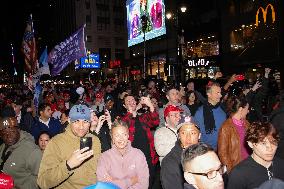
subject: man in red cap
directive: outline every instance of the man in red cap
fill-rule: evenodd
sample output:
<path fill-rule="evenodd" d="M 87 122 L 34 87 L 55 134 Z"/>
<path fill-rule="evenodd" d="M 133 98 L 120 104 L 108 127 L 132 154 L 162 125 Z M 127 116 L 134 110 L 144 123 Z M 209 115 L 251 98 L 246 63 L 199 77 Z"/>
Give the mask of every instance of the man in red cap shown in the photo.
<path fill-rule="evenodd" d="M 52 114 L 52 118 L 53 117 L 56 119 L 60 119 L 62 113 L 66 110 L 65 103 L 63 99 L 58 99 L 57 102 L 57 107 Z"/>
<path fill-rule="evenodd" d="M 97 92 L 95 95 L 95 99 L 92 106 L 91 107 L 92 110 L 98 112 L 99 114 L 104 112 L 104 109 L 105 105 L 103 97 L 104 97 L 104 96 L 103 92 Z"/>
<path fill-rule="evenodd" d="M 177 125 L 178 125 L 181 118 L 180 112 L 184 111 L 180 108 L 173 105 L 169 105 L 165 108 L 164 112 L 165 126 L 163 126 L 157 129 L 154 135 L 154 139 L 155 147 L 156 151 L 159 156 L 160 163 L 161 163 L 163 158 L 168 154 L 175 145 L 175 141 L 176 142 L 178 138 L 177 129 Z"/>

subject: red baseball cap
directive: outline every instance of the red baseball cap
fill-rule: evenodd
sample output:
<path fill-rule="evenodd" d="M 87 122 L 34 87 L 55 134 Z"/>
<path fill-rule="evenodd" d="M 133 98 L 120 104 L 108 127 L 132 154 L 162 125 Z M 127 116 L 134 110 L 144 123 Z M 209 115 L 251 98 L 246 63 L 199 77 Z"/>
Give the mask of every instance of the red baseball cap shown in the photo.
<path fill-rule="evenodd" d="M 66 92 L 64 92 L 63 95 L 65 97 L 70 97 L 70 94 Z"/>
<path fill-rule="evenodd" d="M 184 111 L 180 108 L 173 105 L 169 105 L 165 108 L 164 113 L 164 117 L 166 118 L 170 112 L 176 111 L 177 112 L 182 112 Z"/>
<path fill-rule="evenodd" d="M 64 104 L 65 106 L 65 103 L 63 99 L 59 99 L 57 102 L 58 106 L 60 104 Z"/>
<path fill-rule="evenodd" d="M 95 95 L 96 98 L 103 98 L 103 93 L 101 92 L 97 92 Z"/>
<path fill-rule="evenodd" d="M 14 186 L 14 182 L 12 177 L 11 176 L 4 173 L 0 173 L 0 189 L 12 189 Z"/>

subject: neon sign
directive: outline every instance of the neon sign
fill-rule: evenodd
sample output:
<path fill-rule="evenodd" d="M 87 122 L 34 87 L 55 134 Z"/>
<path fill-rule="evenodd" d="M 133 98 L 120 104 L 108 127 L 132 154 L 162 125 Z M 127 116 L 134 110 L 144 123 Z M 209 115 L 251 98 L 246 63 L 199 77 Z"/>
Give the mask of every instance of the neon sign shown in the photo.
<path fill-rule="evenodd" d="M 263 18 L 265 24 L 267 20 L 267 15 L 268 9 L 270 6 L 272 13 L 272 23 L 274 23 L 276 18 L 275 17 L 275 11 L 273 5 L 269 4 L 268 4 L 265 9 L 263 7 L 259 7 L 256 13 L 256 24 L 254 25 L 258 26 L 259 24 L 259 14 L 261 10 L 263 14 Z"/>

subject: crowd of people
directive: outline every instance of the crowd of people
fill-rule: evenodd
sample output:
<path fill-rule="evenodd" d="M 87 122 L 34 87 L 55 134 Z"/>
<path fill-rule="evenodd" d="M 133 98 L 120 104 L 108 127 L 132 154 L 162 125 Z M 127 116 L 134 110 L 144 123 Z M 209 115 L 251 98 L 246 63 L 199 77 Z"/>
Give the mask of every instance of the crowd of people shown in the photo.
<path fill-rule="evenodd" d="M 153 80 L 128 82 L 111 81 L 103 83 L 89 81 L 72 85 L 67 85 L 45 83 L 39 99 L 39 106 L 35 106 L 32 93 L 24 86 L 5 88 L 0 88 L 0 107 L 1 111 L 0 130 L 1 143 L 0 147 L 1 179 L 0 188 L 37 189 L 57 188 L 68 189 L 74 188 L 161 189 L 246 189 L 284 187 L 284 126 L 282 120 L 284 104 L 284 94 L 280 90 L 272 92 L 271 69 L 265 68 L 264 73 L 258 74 L 256 80 L 238 81 L 235 73 L 224 82 L 220 80 L 223 74 L 219 72 L 204 86 L 197 86 L 194 80 L 189 80 L 184 87 L 163 83 L 162 85 Z"/>

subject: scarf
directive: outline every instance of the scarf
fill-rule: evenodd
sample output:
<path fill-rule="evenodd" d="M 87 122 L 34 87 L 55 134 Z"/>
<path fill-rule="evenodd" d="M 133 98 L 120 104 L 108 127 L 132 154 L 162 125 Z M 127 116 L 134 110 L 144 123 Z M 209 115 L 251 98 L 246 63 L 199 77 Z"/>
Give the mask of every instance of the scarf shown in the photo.
<path fill-rule="evenodd" d="M 218 103 L 214 106 L 208 102 L 204 104 L 203 112 L 204 122 L 206 134 L 211 134 L 215 129 L 216 131 L 215 118 L 214 120 L 213 109 L 214 109 L 218 108 L 220 105 L 220 103 Z"/>

